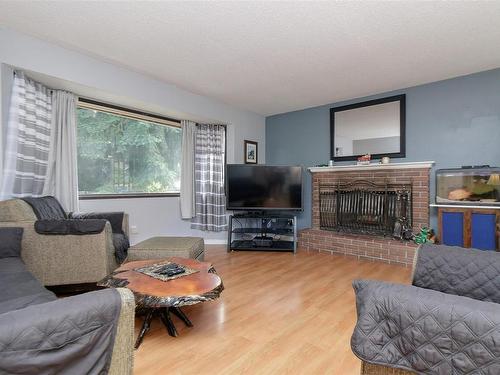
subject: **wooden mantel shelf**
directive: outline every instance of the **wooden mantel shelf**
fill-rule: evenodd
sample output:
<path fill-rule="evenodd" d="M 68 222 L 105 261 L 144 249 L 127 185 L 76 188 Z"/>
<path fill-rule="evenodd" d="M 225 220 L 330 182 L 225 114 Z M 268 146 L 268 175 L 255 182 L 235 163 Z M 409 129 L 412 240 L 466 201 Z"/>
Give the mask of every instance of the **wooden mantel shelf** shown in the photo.
<path fill-rule="evenodd" d="M 409 162 L 397 163 L 381 164 L 374 162 L 368 165 L 340 165 L 321 167 L 311 167 L 307 169 L 312 173 L 327 172 L 357 171 L 372 170 L 402 169 L 413 169 L 432 168 L 435 163 L 434 161 L 423 161 L 421 162 Z"/>

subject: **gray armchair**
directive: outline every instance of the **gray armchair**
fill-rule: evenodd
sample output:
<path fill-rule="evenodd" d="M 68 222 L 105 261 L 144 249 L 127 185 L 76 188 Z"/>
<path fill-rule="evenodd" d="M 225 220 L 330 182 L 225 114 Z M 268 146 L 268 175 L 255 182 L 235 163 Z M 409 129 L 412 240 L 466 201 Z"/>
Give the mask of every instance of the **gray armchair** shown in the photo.
<path fill-rule="evenodd" d="M 59 299 L 55 295 L 44 288 L 27 270 L 21 259 L 10 254 L 5 257 L 0 254 L 0 326 L 0 374 L 75 374 L 104 373 L 101 369 L 110 369 L 106 373 L 110 375 L 131 375 L 133 366 L 133 347 L 135 304 L 132 292 L 124 288 L 102 290 Z"/>
<path fill-rule="evenodd" d="M 38 218 L 29 204 L 20 199 L 13 199 L 0 202 L 0 227 L 22 227 L 24 231 L 21 256 L 28 269 L 45 286 L 91 283 L 99 281 L 118 267 L 115 255 L 111 225 L 107 221 L 104 229 L 101 233 L 81 235 L 49 235 L 36 233 L 34 225 Z M 128 235 L 128 215 L 125 214 L 123 220 L 123 231 Z"/>
<path fill-rule="evenodd" d="M 401 285 L 369 280 L 357 280 L 353 283 L 356 295 L 358 319 L 351 340 L 352 351 L 362 360 L 361 375 L 446 374 L 500 374 L 500 253 L 438 245 L 424 244 L 417 251 L 411 285 Z"/>

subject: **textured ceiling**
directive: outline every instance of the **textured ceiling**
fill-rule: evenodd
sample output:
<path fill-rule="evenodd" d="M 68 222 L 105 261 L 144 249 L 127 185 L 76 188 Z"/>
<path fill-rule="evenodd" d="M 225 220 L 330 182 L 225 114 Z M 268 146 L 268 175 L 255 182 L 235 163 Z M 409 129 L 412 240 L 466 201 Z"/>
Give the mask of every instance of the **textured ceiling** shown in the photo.
<path fill-rule="evenodd" d="M 500 67 L 500 2 L 282 2 L 22 2 L 0 1 L 0 25 L 41 38 L 150 75 L 193 92 L 215 98 L 232 105 L 266 115 L 279 113 L 406 87 L 489 69 Z"/>

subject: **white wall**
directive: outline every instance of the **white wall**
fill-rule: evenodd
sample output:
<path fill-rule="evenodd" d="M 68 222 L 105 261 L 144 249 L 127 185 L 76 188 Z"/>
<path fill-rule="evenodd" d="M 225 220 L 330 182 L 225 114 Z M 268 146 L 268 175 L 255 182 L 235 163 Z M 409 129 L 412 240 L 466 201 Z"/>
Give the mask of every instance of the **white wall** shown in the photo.
<path fill-rule="evenodd" d="M 213 99 L 191 93 L 143 74 L 70 50 L 9 30 L 0 28 L 0 63 L 5 64 L 28 71 L 55 87 L 70 89 L 79 94 L 172 117 L 197 121 L 224 123 L 228 125 L 227 144 L 227 163 L 243 163 L 243 140 L 247 139 L 259 142 L 259 162 L 265 163 L 265 118 L 260 115 L 233 107 Z M 180 219 L 178 197 L 170 198 L 149 198 L 81 201 L 81 211 L 123 210 L 130 214 L 131 225 L 136 225 L 139 233 L 131 238 L 134 242 L 152 235 L 168 234 L 197 235 L 219 241 L 225 240 L 227 233 L 209 234 L 191 230 L 188 223 Z M 2 115 L 2 128 L 6 125 Z"/>
<path fill-rule="evenodd" d="M 4 64 L 0 64 L 0 119 L 2 126 L 0 129 L 0 150 L 3 150 L 5 146 L 7 123 L 8 119 L 8 113 L 10 102 L 10 95 L 13 79 L 13 70 L 8 66 Z M 3 170 L 3 157 L 0 157 L 0 171 Z M 0 184 L 1 186 L 2 176 L 0 173 Z"/>
<path fill-rule="evenodd" d="M 129 213 L 130 217 L 130 227 L 136 227 L 137 233 L 131 233 L 130 239 L 133 244 L 150 237 L 157 235 L 192 236 L 197 236 L 204 237 L 207 243 L 226 243 L 227 232 L 203 232 L 190 229 L 190 222 L 181 220 L 179 212 L 179 197 L 162 197 L 160 198 L 136 198 L 116 199 L 94 200 L 84 200 L 80 201 L 80 211 L 84 212 L 105 211 L 125 211 Z"/>

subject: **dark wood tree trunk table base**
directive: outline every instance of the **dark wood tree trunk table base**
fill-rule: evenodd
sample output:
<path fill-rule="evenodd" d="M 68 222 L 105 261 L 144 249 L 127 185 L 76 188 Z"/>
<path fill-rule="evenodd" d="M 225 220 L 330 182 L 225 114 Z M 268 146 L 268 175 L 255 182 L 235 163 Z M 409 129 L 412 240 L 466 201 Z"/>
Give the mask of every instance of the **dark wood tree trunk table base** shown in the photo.
<path fill-rule="evenodd" d="M 193 327 L 191 321 L 179 307 L 217 299 L 220 295 L 224 288 L 221 280 L 210 263 L 175 257 L 165 259 L 127 262 L 98 283 L 99 286 L 112 287 L 116 288 L 121 287 L 128 288 L 134 293 L 137 310 L 145 313 L 144 320 L 135 344 L 136 349 L 140 346 L 146 334 L 149 330 L 154 317 L 159 317 L 166 328 L 169 335 L 175 337 L 179 335 L 170 315 L 175 315 L 189 327 Z M 163 261 L 171 261 L 200 271 L 192 274 L 168 281 L 163 281 L 134 270 L 135 269 Z"/>
<path fill-rule="evenodd" d="M 135 350 L 139 347 L 142 342 L 144 337 L 151 327 L 151 323 L 154 317 L 157 316 L 159 317 L 161 321 L 165 326 L 169 335 L 173 337 L 177 337 L 178 333 L 176 328 L 171 318 L 170 312 L 171 313 L 178 317 L 188 327 L 193 327 L 193 324 L 181 309 L 177 307 L 164 307 L 166 308 L 154 309 L 148 309 L 145 315 L 143 323 L 135 344 Z"/>

